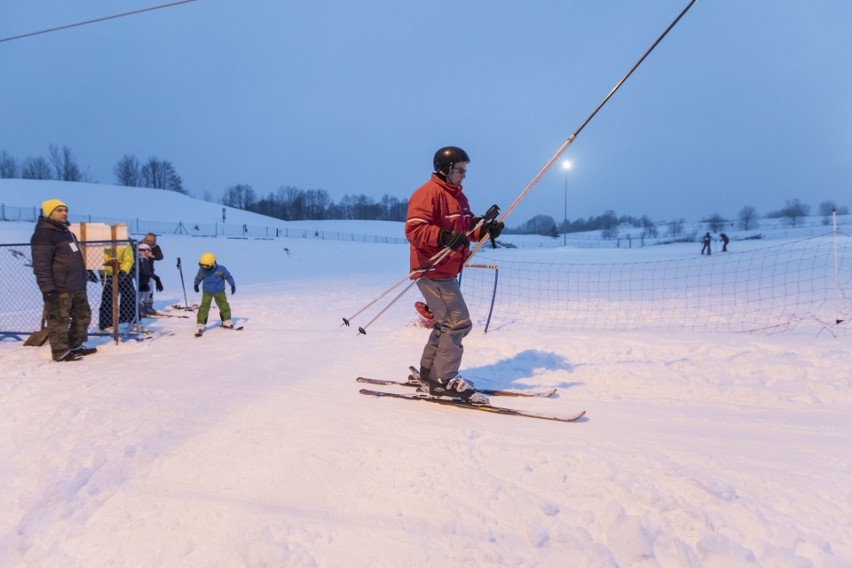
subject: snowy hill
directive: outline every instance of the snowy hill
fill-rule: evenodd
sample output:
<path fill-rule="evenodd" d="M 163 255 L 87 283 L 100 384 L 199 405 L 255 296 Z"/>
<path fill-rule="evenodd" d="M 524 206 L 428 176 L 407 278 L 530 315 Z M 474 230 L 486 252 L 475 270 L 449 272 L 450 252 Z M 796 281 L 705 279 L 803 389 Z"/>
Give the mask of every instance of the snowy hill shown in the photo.
<path fill-rule="evenodd" d="M 159 239 L 166 257 L 157 267 L 167 289 L 156 297 L 160 309 L 185 301 L 175 258 L 182 257 L 187 282 L 200 253 L 210 251 L 234 273 L 238 291 L 229 301 L 244 331 L 210 330 L 201 340 L 192 337 L 193 319 L 165 318 L 151 322 L 152 329 L 175 333 L 144 342 L 92 340 L 100 352 L 78 363 L 53 364 L 47 349 L 0 342 L 0 566 L 104 567 L 109 566 L 484 566 L 839 567 L 852 565 L 851 472 L 852 337 L 788 333 L 771 337 L 698 333 L 579 333 L 476 329 L 467 337 L 463 375 L 481 387 L 526 390 L 559 388 L 552 399 L 493 399 L 493 403 L 553 413 L 588 412 L 581 422 L 565 424 L 360 396 L 357 375 L 404 379 L 408 365 L 417 364 L 427 331 L 415 324 L 412 291 L 363 335 L 339 324 L 408 272 L 407 246 L 317 239 L 227 239 L 164 233 Z M 113 186 L 1 180 L 0 201 L 14 205 L 58 197 L 95 215 L 171 220 L 201 216 L 221 219 L 221 206 L 163 192 L 136 189 L 121 195 Z M 629 254 L 625 251 L 519 251 L 518 258 L 580 261 Z M 32 223 L 0 223 L 0 243 L 28 243 Z M 394 232 L 401 224 L 351 224 L 353 233 Z M 665 246 L 629 251 L 633 258 L 658 258 Z M 234 223 L 271 222 L 233 209 Z M 373 315 L 367 312 L 352 323 L 362 325 Z M 199 301 L 187 283 L 188 303 Z"/>

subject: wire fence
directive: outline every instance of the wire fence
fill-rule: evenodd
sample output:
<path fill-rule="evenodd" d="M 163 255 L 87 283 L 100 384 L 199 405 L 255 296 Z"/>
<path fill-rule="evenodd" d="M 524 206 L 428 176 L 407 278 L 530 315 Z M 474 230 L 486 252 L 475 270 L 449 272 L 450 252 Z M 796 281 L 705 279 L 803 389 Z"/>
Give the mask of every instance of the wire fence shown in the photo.
<path fill-rule="evenodd" d="M 111 217 L 69 213 L 69 221 L 75 224 L 79 222 L 113 224 L 122 223 L 126 225 L 130 234 L 143 235 L 147 233 L 164 234 L 180 234 L 203 238 L 260 239 L 294 238 L 392 244 L 408 244 L 404 237 L 385 236 L 346 232 L 304 227 L 174 221 L 156 221 L 124 217 Z M 560 247 L 614 249 L 630 249 L 676 242 L 696 242 L 705 229 L 693 226 L 674 237 L 668 228 L 671 223 L 661 222 L 657 224 L 661 230 L 656 237 L 626 230 L 609 237 L 593 233 L 571 233 L 554 236 L 533 235 L 505 232 L 498 241 L 498 245 L 509 248 L 556 248 Z M 824 233 L 830 220 L 824 216 L 810 216 L 798 220 L 796 226 L 790 226 L 782 219 L 763 220 L 763 226 L 757 229 L 736 233 L 731 222 L 724 228 L 731 234 L 732 240 L 813 236 Z M 0 221 L 36 223 L 41 210 L 35 206 L 23 207 L 0 204 Z M 836 217 L 838 227 L 852 225 L 852 215 Z M 719 243 L 718 238 L 714 238 L 714 243 Z"/>
<path fill-rule="evenodd" d="M 156 221 L 123 217 L 112 217 L 69 213 L 68 220 L 72 223 L 103 223 L 108 225 L 125 224 L 130 234 L 143 235 L 148 233 L 163 234 L 180 234 L 203 238 L 267 239 L 284 238 L 295 238 L 393 244 L 407 244 L 406 238 L 333 231 L 312 228 L 226 223 L 206 223 L 175 221 Z M 41 210 L 37 207 L 19 207 L 0 204 L 0 221 L 36 223 Z"/>
<path fill-rule="evenodd" d="M 0 340 L 9 339 L 18 340 L 40 329 L 43 309 L 43 299 L 34 277 L 30 243 L 0 244 L 0 271 L 4 276 L 4 290 L 0 297 Z M 139 335 L 139 328 L 132 329 L 139 320 L 138 272 L 134 269 L 129 280 L 132 284 L 132 303 L 124 302 L 126 307 L 114 318 L 111 280 L 104 273 L 105 260 L 111 250 L 129 247 L 133 250 L 134 260 L 138 258 L 137 241 L 128 239 L 113 241 L 80 241 L 90 279 L 86 289 L 87 296 L 92 312 L 92 320 L 88 330 L 89 335 L 113 335 L 112 330 L 106 331 L 100 328 L 113 327 L 113 318 L 127 323 L 119 328 L 120 336 Z"/>
<path fill-rule="evenodd" d="M 462 281 L 467 303 L 487 327 L 498 328 L 521 326 L 564 331 L 648 329 L 738 333 L 745 332 L 771 334 L 809 325 L 835 332 L 849 329 L 852 318 L 852 237 L 836 232 L 737 253 L 719 254 L 709 257 L 639 262 L 583 263 L 531 262 L 503 260 L 498 263 L 468 266 Z M 0 296 L 0 340 L 11 338 L 19 340 L 40 328 L 43 300 L 34 278 L 30 243 L 0 244 L 0 270 L 4 276 L 4 291 Z M 112 335 L 101 330 L 106 318 L 112 325 L 112 291 L 102 271 L 108 249 L 130 247 L 138 259 L 137 242 L 133 239 L 110 241 L 81 241 L 91 279 L 86 292 L 94 316 L 88 332 L 92 335 Z M 123 335 L 129 335 L 132 324 L 139 321 L 138 278 L 133 278 L 133 313 L 129 316 L 122 310 Z"/>
<path fill-rule="evenodd" d="M 642 330 L 773 334 L 801 327 L 832 333 L 847 333 L 852 323 L 852 236 L 825 234 L 804 239 L 737 253 L 727 253 L 706 257 L 639 262 L 584 263 L 496 261 L 483 256 L 479 259 L 493 264 L 468 265 L 462 280 L 466 301 L 481 324 L 493 329 L 527 327 L 561 331 L 609 331 Z"/>

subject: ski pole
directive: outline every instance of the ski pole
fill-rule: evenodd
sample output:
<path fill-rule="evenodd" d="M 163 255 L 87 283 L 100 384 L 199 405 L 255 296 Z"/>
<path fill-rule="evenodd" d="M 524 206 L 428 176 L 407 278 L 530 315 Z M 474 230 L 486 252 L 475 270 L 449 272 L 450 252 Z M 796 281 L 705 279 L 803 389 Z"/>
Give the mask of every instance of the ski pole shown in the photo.
<path fill-rule="evenodd" d="M 181 260 L 179 256 L 177 259 L 177 267 L 179 271 L 185 300 L 185 309 L 189 309 L 184 280 L 182 269 Z"/>
<path fill-rule="evenodd" d="M 366 325 L 359 328 L 359 333 L 366 334 L 366 329 L 371 324 L 410 289 L 412 285 L 426 273 L 438 265 L 453 250 L 448 247 L 444 247 L 419 267 L 414 269 L 402 279 L 394 284 L 351 316 L 343 319 L 341 326 L 350 326 L 350 320 L 361 314 L 408 280 L 420 272 L 420 276 L 416 279 L 399 294 Z M 466 233 L 466 236 L 470 236 L 474 231 L 495 218 L 499 213 L 499 208 L 496 204 L 491 206 L 487 212 L 482 216 L 475 226 Z"/>
<path fill-rule="evenodd" d="M 844 321 L 840 316 L 841 294 L 838 263 L 837 242 L 837 211 L 835 207 L 832 211 L 833 227 L 834 255 L 834 275 L 836 295 L 835 296 L 835 325 L 838 325 Z"/>
<path fill-rule="evenodd" d="M 366 335 L 366 329 L 377 320 L 406 293 L 422 278 L 422 274 L 421 276 L 413 280 L 395 297 L 385 306 L 366 324 L 362 327 L 357 328 L 360 335 Z"/>
<path fill-rule="evenodd" d="M 377 320 L 392 306 L 414 286 L 426 274 L 426 270 L 415 279 L 384 307 L 366 324 L 358 329 L 360 334 L 366 335 L 366 329 L 373 324 Z M 475 230 L 483 226 L 495 218 L 499 212 L 499 206 L 493 205 L 476 225 L 466 233 L 466 237 L 472 235 Z M 448 255 L 451 249 L 447 246 L 444 250 Z M 437 265 L 436 261 L 433 266 Z"/>
<path fill-rule="evenodd" d="M 419 273 L 424 274 L 439 264 L 451 251 L 450 247 L 445 247 L 419 267 L 414 269 L 402 279 L 394 284 L 351 316 L 348 318 L 342 318 L 344 322 L 340 325 L 349 327 L 350 321 L 368 309 L 401 285 L 405 282 L 409 280 L 415 275 Z M 411 287 L 409 286 L 391 302 L 391 305 Z M 365 333 L 364 328 L 359 328 L 360 333 Z M 380 314 L 385 312 L 387 308 L 385 308 Z M 477 227 L 481 225 L 481 220 Z"/>
<path fill-rule="evenodd" d="M 368 309 L 406 281 L 419 272 L 425 272 L 431 269 L 432 266 L 444 258 L 448 253 L 449 249 L 442 249 L 441 251 L 428 260 L 426 264 L 413 270 L 402 279 L 391 286 L 348 318 L 342 318 L 343 322 L 341 326 L 350 326 L 350 321 Z"/>
<path fill-rule="evenodd" d="M 518 196 L 503 213 L 498 221 L 502 222 L 526 196 L 586 126 L 609 100 L 621 86 L 680 20 L 697 0 L 691 0 L 688 4 L 642 56 L 620 80 L 575 132 L 570 135 Z M 486 239 L 481 239 L 468 255 L 468 261 L 475 255 L 484 243 Z"/>
<path fill-rule="evenodd" d="M 426 274 L 427 270 L 414 279 L 396 296 L 386 305 L 366 324 L 362 327 L 358 327 L 359 334 L 366 335 L 366 329 L 372 325 L 377 320 L 386 312 L 414 286 Z M 477 226 L 478 227 L 484 223 L 480 222 Z M 446 247 L 445 251 L 450 251 L 450 249 Z M 411 273 L 413 276 L 414 272 Z"/>

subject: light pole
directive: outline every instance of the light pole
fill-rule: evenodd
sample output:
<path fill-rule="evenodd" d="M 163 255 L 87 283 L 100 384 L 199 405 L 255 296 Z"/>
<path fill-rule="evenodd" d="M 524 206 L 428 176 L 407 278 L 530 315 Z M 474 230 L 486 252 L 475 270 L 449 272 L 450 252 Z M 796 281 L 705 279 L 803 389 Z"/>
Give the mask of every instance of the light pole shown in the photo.
<path fill-rule="evenodd" d="M 568 189 L 568 171 L 572 168 L 572 163 L 567 160 L 563 160 L 562 167 L 565 172 L 564 204 L 563 234 L 563 246 L 567 246 L 567 211 Z"/>

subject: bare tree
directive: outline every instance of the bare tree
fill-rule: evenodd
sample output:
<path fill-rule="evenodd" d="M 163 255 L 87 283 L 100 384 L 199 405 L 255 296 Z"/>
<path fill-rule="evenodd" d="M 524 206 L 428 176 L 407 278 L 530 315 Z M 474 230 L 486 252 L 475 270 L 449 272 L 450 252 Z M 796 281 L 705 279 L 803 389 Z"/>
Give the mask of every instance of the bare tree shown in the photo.
<path fill-rule="evenodd" d="M 541 214 L 531 218 L 516 228 L 510 230 L 511 233 L 526 234 L 538 234 L 551 237 L 556 229 L 556 223 L 552 216 Z"/>
<path fill-rule="evenodd" d="M 53 179 L 51 167 L 47 160 L 42 157 L 33 158 L 29 156 L 24 162 L 21 176 L 25 179 L 35 179 L 42 180 Z"/>
<path fill-rule="evenodd" d="M 835 202 L 830 200 L 820 202 L 818 209 L 820 216 L 831 217 L 833 213 L 837 208 Z"/>
<path fill-rule="evenodd" d="M 331 199 L 326 191 L 322 189 L 317 189 L 313 190 L 308 190 L 305 195 L 306 218 L 313 220 L 321 220 L 326 219 L 326 214 L 331 203 Z"/>
<path fill-rule="evenodd" d="M 230 187 L 226 190 L 222 200 L 223 205 L 245 210 L 249 210 L 257 201 L 255 192 L 251 186 L 246 184 L 237 184 Z"/>
<path fill-rule="evenodd" d="M 601 237 L 604 239 L 614 239 L 618 237 L 619 232 L 618 228 L 619 220 L 614 211 L 608 209 L 600 218 L 602 224 L 601 231 Z"/>
<path fill-rule="evenodd" d="M 401 200 L 395 197 L 385 194 L 382 198 L 382 206 L 384 210 L 384 220 L 397 221 L 404 221 L 406 217 L 408 204 L 408 200 Z"/>
<path fill-rule="evenodd" d="M 682 218 L 677 220 L 673 221 L 669 224 L 669 229 L 668 234 L 672 237 L 678 237 L 682 235 L 684 231 L 685 219 Z"/>
<path fill-rule="evenodd" d="M 724 227 L 726 221 L 719 213 L 713 213 L 706 221 L 709 230 L 713 232 L 717 232 L 721 231 Z"/>
<path fill-rule="evenodd" d="M 827 225 L 831 222 L 833 215 L 837 208 L 835 201 L 828 200 L 820 203 L 818 210 L 819 210 L 819 214 L 822 218 L 822 224 Z"/>
<path fill-rule="evenodd" d="M 61 148 L 52 144 L 49 147 L 50 161 L 53 167 L 55 174 L 55 179 L 66 181 L 72 181 L 76 182 L 83 181 L 83 175 L 75 160 L 69 146 L 64 146 Z"/>
<path fill-rule="evenodd" d="M 786 206 L 778 211 L 772 212 L 767 215 L 770 218 L 783 218 L 787 224 L 794 228 L 803 218 L 807 216 L 810 210 L 810 206 L 802 203 L 797 199 L 787 200 Z"/>
<path fill-rule="evenodd" d="M 658 229 L 656 225 L 647 215 L 643 215 L 640 221 L 643 229 L 642 234 L 643 237 L 650 237 L 654 238 L 658 236 Z"/>
<path fill-rule="evenodd" d="M 145 187 L 168 190 L 184 194 L 188 193 L 182 188 L 182 180 L 171 163 L 166 160 L 159 160 L 155 157 L 151 157 L 141 168 L 142 185 Z"/>
<path fill-rule="evenodd" d="M 738 225 L 740 229 L 748 231 L 747 230 L 758 228 L 758 218 L 756 209 L 751 206 L 744 206 L 738 214 Z"/>
<path fill-rule="evenodd" d="M 278 196 L 280 200 L 284 220 L 297 220 L 304 219 L 304 192 L 293 186 L 287 186 L 278 189 Z"/>
<path fill-rule="evenodd" d="M 142 185 L 142 178 L 141 167 L 136 157 L 131 155 L 124 155 L 114 167 L 114 171 L 118 185 L 137 187 Z"/>
<path fill-rule="evenodd" d="M 0 152 L 0 178 L 13 178 L 17 177 L 17 164 L 14 158 L 5 151 Z"/>

